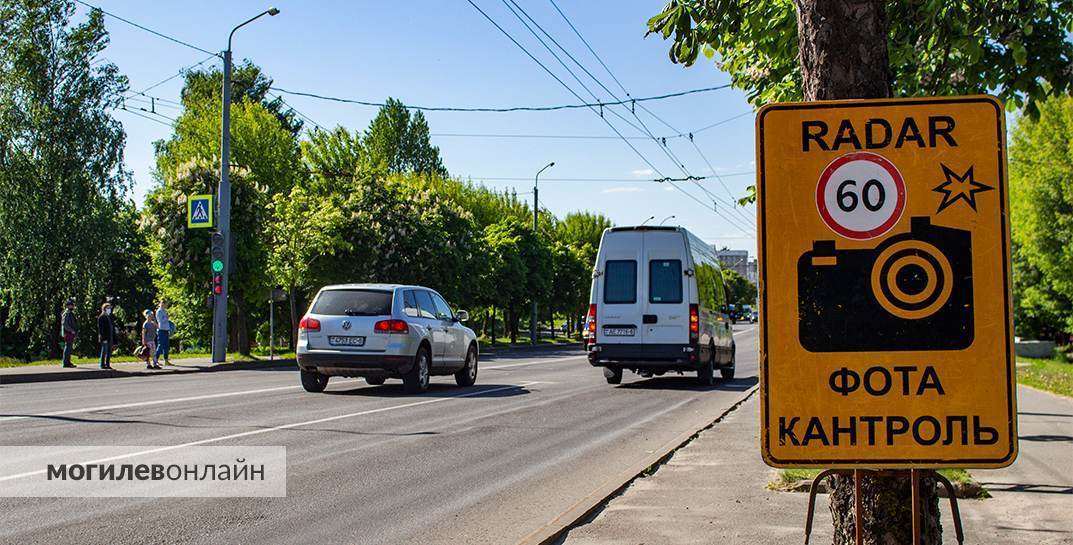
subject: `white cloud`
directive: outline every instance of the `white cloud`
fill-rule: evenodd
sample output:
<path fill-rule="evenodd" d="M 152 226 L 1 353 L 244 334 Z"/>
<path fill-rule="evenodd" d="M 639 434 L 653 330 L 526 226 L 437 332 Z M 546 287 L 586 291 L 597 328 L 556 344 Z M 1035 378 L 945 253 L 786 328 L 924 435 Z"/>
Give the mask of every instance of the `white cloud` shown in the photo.
<path fill-rule="evenodd" d="M 631 171 L 632 175 L 635 177 L 643 177 L 650 176 L 654 173 L 653 169 L 649 168 L 647 169 L 639 169 Z"/>
<path fill-rule="evenodd" d="M 601 193 L 633 193 L 642 192 L 646 191 L 642 188 L 636 187 L 614 187 L 602 190 Z"/>

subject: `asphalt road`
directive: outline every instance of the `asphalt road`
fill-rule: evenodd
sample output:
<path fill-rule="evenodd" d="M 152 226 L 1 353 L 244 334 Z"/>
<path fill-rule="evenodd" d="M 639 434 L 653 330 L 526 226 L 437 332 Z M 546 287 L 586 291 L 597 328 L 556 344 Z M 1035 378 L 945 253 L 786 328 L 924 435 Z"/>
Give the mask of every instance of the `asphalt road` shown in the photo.
<path fill-rule="evenodd" d="M 738 379 L 701 389 L 692 378 L 677 375 L 646 379 L 628 373 L 619 387 L 606 384 L 600 370 L 590 367 L 580 352 L 546 351 L 482 360 L 477 385 L 459 389 L 450 377 L 434 377 L 432 390 L 422 395 L 405 395 L 398 380 L 376 388 L 359 379 L 332 379 L 325 394 L 308 394 L 299 387 L 297 373 L 290 368 L 0 386 L 0 445 L 174 445 L 196 442 L 213 445 L 282 445 L 287 447 L 288 477 L 286 498 L 51 498 L 29 499 L 0 498 L 0 543 L 338 543 L 399 544 L 516 543 L 541 531 L 585 497 L 621 478 L 624 470 L 672 445 L 682 434 L 700 429 L 731 407 L 757 382 L 757 328 L 737 326 Z"/>

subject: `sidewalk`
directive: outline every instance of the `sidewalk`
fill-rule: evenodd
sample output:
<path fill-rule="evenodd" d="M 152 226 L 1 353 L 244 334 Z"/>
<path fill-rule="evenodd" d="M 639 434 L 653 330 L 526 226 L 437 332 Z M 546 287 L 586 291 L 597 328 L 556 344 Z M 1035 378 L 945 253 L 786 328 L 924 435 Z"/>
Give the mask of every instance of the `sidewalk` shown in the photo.
<path fill-rule="evenodd" d="M 195 372 L 259 369 L 295 365 L 294 359 L 276 359 L 272 362 L 267 359 L 229 361 L 222 363 L 213 364 L 208 356 L 198 358 L 177 358 L 172 360 L 172 366 L 167 366 L 160 370 L 147 370 L 145 362 L 114 362 L 111 370 L 100 369 L 98 364 L 80 364 L 74 369 L 62 368 L 59 364 L 35 365 L 0 368 L 0 384 L 10 384 L 32 382 L 38 382 L 160 375 Z"/>
<path fill-rule="evenodd" d="M 662 544 L 667 543 L 802 544 L 808 494 L 768 491 L 766 485 L 776 472 L 764 464 L 759 455 L 759 396 L 754 394 L 744 405 L 679 451 L 653 475 L 636 481 L 621 496 L 614 499 L 592 521 L 569 532 L 565 544 Z M 990 500 L 960 500 L 967 544 L 1073 545 L 1073 400 L 1024 387 L 1018 387 L 1020 454 L 1018 460 L 1007 469 L 970 472 L 993 494 Z M 832 543 L 827 497 L 818 498 L 811 544 Z M 945 543 L 955 543 L 948 502 L 941 500 Z"/>
<path fill-rule="evenodd" d="M 223 363 L 213 364 L 208 357 L 190 358 L 177 358 L 172 360 L 173 366 L 167 366 L 160 370 L 147 370 L 144 362 L 116 362 L 112 364 L 113 370 L 101 370 L 96 363 L 78 365 L 76 369 L 64 369 L 59 364 L 37 365 L 0 368 L 0 385 L 20 383 L 142 376 L 167 375 L 180 373 L 259 369 L 285 367 L 289 366 L 297 370 L 294 358 L 269 360 L 263 356 L 258 359 L 230 361 Z M 581 343 L 540 344 L 535 346 L 525 345 L 502 345 L 481 347 L 481 359 L 493 359 L 500 356 L 515 355 L 523 355 L 529 352 L 573 354 L 584 354 L 580 351 Z"/>

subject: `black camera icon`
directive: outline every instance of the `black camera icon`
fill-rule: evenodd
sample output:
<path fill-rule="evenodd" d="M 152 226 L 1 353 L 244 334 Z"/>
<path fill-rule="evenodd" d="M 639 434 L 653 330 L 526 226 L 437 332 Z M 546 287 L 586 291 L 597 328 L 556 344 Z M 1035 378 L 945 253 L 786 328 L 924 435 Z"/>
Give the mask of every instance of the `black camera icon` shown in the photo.
<path fill-rule="evenodd" d="M 810 352 L 906 351 L 915 350 L 957 350 L 967 348 L 974 340 L 971 233 L 963 230 L 933 225 L 927 216 L 911 218 L 911 232 L 890 237 L 873 249 L 836 249 L 834 240 L 815 241 L 812 250 L 804 253 L 798 262 L 799 336 L 801 345 Z"/>

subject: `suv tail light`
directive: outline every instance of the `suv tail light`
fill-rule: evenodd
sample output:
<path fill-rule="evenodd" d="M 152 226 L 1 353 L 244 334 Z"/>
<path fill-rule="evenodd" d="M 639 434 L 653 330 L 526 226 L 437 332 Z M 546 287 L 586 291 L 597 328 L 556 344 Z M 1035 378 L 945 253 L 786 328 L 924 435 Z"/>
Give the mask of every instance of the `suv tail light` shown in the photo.
<path fill-rule="evenodd" d="M 382 320 L 375 323 L 374 328 L 374 332 L 384 334 L 405 334 L 409 333 L 408 323 L 404 320 L 399 320 L 393 319 L 391 320 Z"/>
<path fill-rule="evenodd" d="M 316 332 L 320 331 L 321 325 L 318 319 L 306 316 L 301 319 L 298 327 L 299 331 L 309 331 Z"/>
<path fill-rule="evenodd" d="M 689 306 L 689 342 L 694 344 L 699 341 L 699 307 L 696 303 Z"/>
<path fill-rule="evenodd" d="M 597 327 L 596 320 L 597 304 L 590 304 L 586 321 L 587 333 L 587 344 L 595 344 L 596 340 L 596 331 Z"/>

